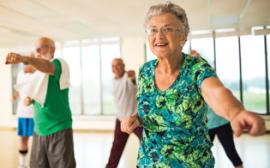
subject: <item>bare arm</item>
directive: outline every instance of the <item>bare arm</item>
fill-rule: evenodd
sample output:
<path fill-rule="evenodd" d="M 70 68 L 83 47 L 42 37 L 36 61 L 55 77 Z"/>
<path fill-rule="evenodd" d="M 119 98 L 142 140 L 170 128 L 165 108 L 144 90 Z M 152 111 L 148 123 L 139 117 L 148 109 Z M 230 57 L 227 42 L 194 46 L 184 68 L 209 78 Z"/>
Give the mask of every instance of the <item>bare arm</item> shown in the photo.
<path fill-rule="evenodd" d="M 224 87 L 222 83 L 221 83 L 219 79 L 212 77 L 205 79 L 202 84 L 202 94 L 205 100 L 212 109 L 219 115 L 231 121 L 231 124 L 233 129 L 236 136 L 240 136 L 243 132 L 244 130 L 249 132 L 249 134 L 254 136 L 263 135 L 265 132 L 265 123 L 263 119 L 259 116 L 250 111 L 246 110 L 240 102 L 232 95 L 231 91 Z"/>
<path fill-rule="evenodd" d="M 51 62 L 48 60 L 43 59 L 39 58 L 35 58 L 27 56 L 22 56 L 19 54 L 13 53 L 9 53 L 7 57 L 6 58 L 6 64 L 16 64 L 20 63 L 29 64 L 33 66 L 36 69 L 44 73 L 49 73 L 47 74 L 54 75 L 55 73 L 55 65 Z"/>
<path fill-rule="evenodd" d="M 206 79 L 205 79 L 202 84 L 202 94 L 205 100 L 210 107 L 219 115 L 229 120 L 231 120 L 236 116 L 242 111 L 244 110 L 244 108 L 240 102 L 235 98 L 229 89 L 225 88 L 221 82 L 218 78 L 211 77 Z"/>

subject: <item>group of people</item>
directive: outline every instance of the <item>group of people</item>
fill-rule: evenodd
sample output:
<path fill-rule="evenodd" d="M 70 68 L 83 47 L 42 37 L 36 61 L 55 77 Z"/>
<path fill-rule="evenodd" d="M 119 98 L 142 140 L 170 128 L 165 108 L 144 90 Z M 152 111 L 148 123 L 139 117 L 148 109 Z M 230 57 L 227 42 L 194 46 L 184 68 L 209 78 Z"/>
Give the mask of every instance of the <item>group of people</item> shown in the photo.
<path fill-rule="evenodd" d="M 235 149 L 233 141 L 233 133 L 238 137 L 245 131 L 254 136 L 262 135 L 265 131 L 265 124 L 262 118 L 247 110 L 243 106 L 221 82 L 212 67 L 202 57 L 194 56 L 181 52 L 187 39 L 190 29 L 185 10 L 178 5 L 170 2 L 151 6 L 146 16 L 145 27 L 151 51 L 156 55 L 157 59 L 147 62 L 140 67 L 137 82 L 135 71 L 125 71 L 125 65 L 122 59 L 117 58 L 112 61 L 113 83 L 113 93 L 117 110 L 115 125 L 114 138 L 109 159 L 106 168 L 116 168 L 130 133 L 135 133 L 140 141 L 140 145 L 137 160 L 137 167 L 144 168 L 180 168 L 213 168 L 215 162 L 211 150 L 213 138 L 217 134 L 228 155 L 235 167 L 242 167 L 242 162 Z M 32 66 L 35 71 L 41 72 L 32 79 L 42 79 L 43 83 L 38 86 L 42 92 L 35 95 L 23 88 L 19 91 L 26 95 L 25 104 L 34 106 L 34 130 L 30 167 L 76 168 L 74 153 L 71 112 L 68 97 L 68 67 L 62 59 L 54 59 L 55 46 L 53 40 L 43 37 L 37 41 L 36 52 L 36 57 L 23 56 L 16 53 L 9 53 L 6 58 L 6 64 L 15 64 L 22 63 L 28 66 Z M 23 153 L 28 149 L 25 147 L 19 150 Z M 214 119 L 221 117 L 225 119 Z"/>
<path fill-rule="evenodd" d="M 71 168 L 76 167 L 76 163 L 74 155 L 72 121 L 71 111 L 69 103 L 69 70 L 67 65 L 62 59 L 54 59 L 55 46 L 54 41 L 47 37 L 43 37 L 37 40 L 35 57 L 25 56 L 15 53 L 9 53 L 6 58 L 6 64 L 15 64 L 22 63 L 26 66 L 31 66 L 36 72 L 22 82 L 18 81 L 16 87 L 17 92 L 21 95 L 25 95 L 24 103 L 24 107 L 19 106 L 20 113 L 29 114 L 29 112 L 25 110 L 28 106 L 34 106 L 34 123 L 31 119 L 22 121 L 19 117 L 18 135 L 26 139 L 33 134 L 32 146 L 30 163 L 30 167 L 37 168 L 59 167 L 64 168 Z M 24 141 L 25 147 L 19 150 L 22 155 L 23 159 L 20 158 L 19 167 L 23 168 L 26 167 L 25 156 L 28 149 L 26 140 Z M 20 128 L 24 130 L 25 134 L 21 134 Z M 34 125 L 34 131 L 33 133 L 32 125 Z"/>

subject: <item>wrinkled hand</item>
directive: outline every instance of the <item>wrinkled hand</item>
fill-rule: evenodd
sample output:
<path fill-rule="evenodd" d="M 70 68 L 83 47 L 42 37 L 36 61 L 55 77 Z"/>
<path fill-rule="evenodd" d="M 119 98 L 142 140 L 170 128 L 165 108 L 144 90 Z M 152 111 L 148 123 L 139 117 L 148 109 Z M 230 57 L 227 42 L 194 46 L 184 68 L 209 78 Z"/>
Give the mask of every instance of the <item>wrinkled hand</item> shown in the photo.
<path fill-rule="evenodd" d="M 131 116 L 130 116 L 122 120 L 121 125 L 121 131 L 130 134 L 134 131 L 133 130 L 139 126 L 140 126 L 140 123 L 138 119 L 137 115 L 133 115 Z"/>
<path fill-rule="evenodd" d="M 8 55 L 7 55 L 5 64 L 16 64 L 24 62 L 23 61 L 23 56 L 19 55 L 21 54 L 13 53 L 8 53 Z"/>
<path fill-rule="evenodd" d="M 231 122 L 232 127 L 234 131 L 234 134 L 238 137 L 244 132 L 242 131 L 247 131 L 250 135 L 255 136 L 263 135 L 265 132 L 266 131 L 264 119 L 251 112 L 247 111 L 243 110 L 245 111 L 240 112 Z"/>
<path fill-rule="evenodd" d="M 32 99 L 30 97 L 26 97 L 24 100 L 24 105 L 27 106 L 31 105 L 32 103 Z"/>

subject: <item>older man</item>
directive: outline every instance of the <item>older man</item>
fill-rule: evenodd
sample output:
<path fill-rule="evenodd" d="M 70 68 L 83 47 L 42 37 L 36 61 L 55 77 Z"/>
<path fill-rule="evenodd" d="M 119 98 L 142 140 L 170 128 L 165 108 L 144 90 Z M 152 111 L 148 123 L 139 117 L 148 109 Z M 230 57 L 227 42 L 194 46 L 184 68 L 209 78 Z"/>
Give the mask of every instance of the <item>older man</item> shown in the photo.
<path fill-rule="evenodd" d="M 33 137 L 33 141 L 30 164 L 32 168 L 72 168 L 76 167 L 76 162 L 74 156 L 73 140 L 72 121 L 68 95 L 69 88 L 62 89 L 60 80 L 63 78 L 62 72 L 70 72 L 64 69 L 68 68 L 66 64 L 63 67 L 63 62 L 58 59 L 54 59 L 55 45 L 53 40 L 47 37 L 43 37 L 39 39 L 38 38 L 36 46 L 37 58 L 30 57 L 10 52 L 6 58 L 6 64 L 16 64 L 20 63 L 33 65 L 32 66 L 37 70 L 48 75 L 47 86 L 46 92 L 43 104 L 34 99 L 33 102 L 35 110 L 34 123 L 35 121 L 35 133 Z"/>
<path fill-rule="evenodd" d="M 125 71 L 125 66 L 123 60 L 119 58 L 115 58 L 112 62 L 112 71 L 114 75 L 113 82 L 113 94 L 115 102 L 117 109 L 116 120 L 114 134 L 114 139 L 111 150 L 110 156 L 106 168 L 116 168 L 118 164 L 125 146 L 129 136 L 129 134 L 122 132 L 120 127 L 122 119 L 133 114 L 135 111 L 137 107 L 136 96 L 136 76 L 134 71 Z M 140 140 L 142 131 L 140 127 L 139 127 L 133 131 Z"/>

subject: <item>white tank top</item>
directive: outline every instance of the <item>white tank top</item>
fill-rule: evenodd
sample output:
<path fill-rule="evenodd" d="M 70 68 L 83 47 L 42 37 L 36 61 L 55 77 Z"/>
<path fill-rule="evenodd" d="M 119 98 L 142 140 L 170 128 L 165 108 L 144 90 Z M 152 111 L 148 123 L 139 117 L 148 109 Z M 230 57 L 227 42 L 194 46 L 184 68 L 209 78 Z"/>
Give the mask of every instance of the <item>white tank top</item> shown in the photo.
<path fill-rule="evenodd" d="M 121 120 L 127 116 L 129 116 L 132 114 L 133 114 L 137 107 L 136 94 L 136 90 L 137 90 L 136 86 L 128 77 L 126 71 L 121 79 L 113 79 L 112 85 L 113 87 L 113 93 L 114 99 L 116 106 L 117 111 L 116 116 L 119 120 Z"/>

